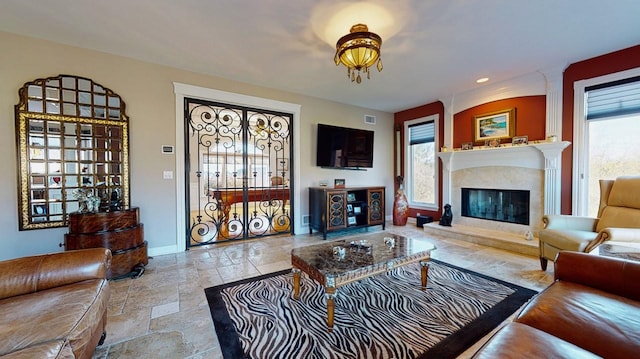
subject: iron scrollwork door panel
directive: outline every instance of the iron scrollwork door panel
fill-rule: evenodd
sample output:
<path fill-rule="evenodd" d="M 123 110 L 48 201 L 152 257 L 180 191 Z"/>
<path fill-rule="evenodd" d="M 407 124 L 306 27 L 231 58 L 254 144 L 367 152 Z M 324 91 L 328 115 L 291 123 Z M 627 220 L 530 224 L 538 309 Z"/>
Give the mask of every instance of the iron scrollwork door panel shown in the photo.
<path fill-rule="evenodd" d="M 188 137 L 187 160 L 189 167 L 189 246 L 221 241 L 292 232 L 290 201 L 290 174 L 289 161 L 291 152 L 290 139 L 291 116 L 198 100 L 187 99 L 185 104 L 186 130 Z"/>
<path fill-rule="evenodd" d="M 275 233 L 285 233 L 291 231 L 291 225 L 289 199 L 290 189 L 289 160 L 290 156 L 291 116 L 254 111 L 247 111 L 247 149 L 246 153 L 247 167 L 247 182 L 246 186 L 249 199 L 246 203 L 248 207 L 248 226 L 250 236 L 257 236 Z"/>

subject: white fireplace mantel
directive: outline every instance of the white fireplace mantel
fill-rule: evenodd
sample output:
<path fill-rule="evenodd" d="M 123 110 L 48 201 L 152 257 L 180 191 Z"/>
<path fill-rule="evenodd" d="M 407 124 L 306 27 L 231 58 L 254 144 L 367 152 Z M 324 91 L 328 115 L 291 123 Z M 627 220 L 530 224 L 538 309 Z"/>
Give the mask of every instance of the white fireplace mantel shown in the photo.
<path fill-rule="evenodd" d="M 527 168 L 544 170 L 544 214 L 556 214 L 560 212 L 560 172 L 561 154 L 571 143 L 567 141 L 558 141 L 556 142 L 543 142 L 524 145 L 476 149 L 464 151 L 447 151 L 438 153 L 443 165 L 444 178 L 451 178 L 451 173 L 462 169 L 492 166 L 515 167 Z M 449 201 L 445 197 L 445 202 Z"/>
<path fill-rule="evenodd" d="M 559 142 L 544 142 L 526 145 L 510 146 L 494 148 L 487 148 L 462 151 L 455 151 L 439 152 L 438 155 L 441 159 L 445 170 L 454 171 L 470 168 L 489 166 L 522 167 L 536 169 L 546 169 L 548 165 L 553 165 L 546 161 L 554 162 L 553 160 L 560 157 L 562 151 L 571 144 L 567 141 L 561 141 Z"/>

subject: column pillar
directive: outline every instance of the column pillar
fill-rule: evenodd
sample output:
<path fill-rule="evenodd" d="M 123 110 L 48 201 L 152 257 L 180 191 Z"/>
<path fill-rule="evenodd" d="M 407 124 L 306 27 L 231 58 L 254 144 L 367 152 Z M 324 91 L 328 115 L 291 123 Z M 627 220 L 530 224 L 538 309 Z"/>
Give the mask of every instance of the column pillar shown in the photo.
<path fill-rule="evenodd" d="M 551 136 L 555 136 L 556 141 L 562 140 L 562 87 L 564 65 L 539 71 L 544 75 L 546 82 L 546 114 L 545 133 L 548 140 Z M 562 163 L 560 153 L 571 143 L 566 141 L 566 145 L 548 148 L 541 150 L 545 157 L 545 174 L 544 191 L 545 195 L 544 214 L 559 214 L 561 209 L 561 185 Z"/>
<path fill-rule="evenodd" d="M 561 171 L 561 152 L 572 143 L 568 141 L 559 141 L 557 142 L 551 142 L 536 144 L 532 145 L 542 152 L 545 161 L 544 176 L 544 214 L 560 214 L 561 192 L 561 183 L 560 179 Z"/>

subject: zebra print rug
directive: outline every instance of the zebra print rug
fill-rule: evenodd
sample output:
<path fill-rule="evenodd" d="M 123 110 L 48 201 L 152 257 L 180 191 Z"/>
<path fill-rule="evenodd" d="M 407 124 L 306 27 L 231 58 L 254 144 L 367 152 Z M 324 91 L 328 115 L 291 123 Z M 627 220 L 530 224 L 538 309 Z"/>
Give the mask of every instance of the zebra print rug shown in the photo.
<path fill-rule="evenodd" d="M 293 275 L 290 270 L 283 271 L 205 289 L 216 331 L 225 359 L 246 358 L 256 359 L 270 358 L 454 358 L 497 326 L 537 292 L 431 259 L 428 277 L 428 289 L 424 293 L 420 288 L 420 268 L 418 264 L 397 268 L 388 273 L 368 278 L 339 288 L 336 298 L 334 331 L 327 333 L 324 288 L 303 273 L 299 301 L 292 298 Z"/>

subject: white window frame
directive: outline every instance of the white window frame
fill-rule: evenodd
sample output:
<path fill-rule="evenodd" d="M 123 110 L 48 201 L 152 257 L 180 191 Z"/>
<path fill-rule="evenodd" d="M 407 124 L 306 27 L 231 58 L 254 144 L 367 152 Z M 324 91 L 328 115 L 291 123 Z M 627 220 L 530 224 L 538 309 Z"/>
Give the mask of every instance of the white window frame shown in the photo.
<path fill-rule="evenodd" d="M 574 95 L 573 144 L 574 148 L 573 155 L 573 170 L 572 181 L 573 185 L 572 194 L 572 214 L 579 216 L 588 216 L 588 181 L 589 175 L 588 170 L 588 128 L 586 118 L 586 93 L 585 89 L 589 87 L 630 78 L 640 76 L 640 67 L 628 70 L 574 82 Z"/>
<path fill-rule="evenodd" d="M 433 121 L 435 126 L 434 141 L 434 149 L 435 153 L 434 166 L 434 203 L 415 202 L 411 196 L 407 196 L 408 201 L 410 208 L 437 211 L 439 210 L 438 202 L 439 198 L 439 158 L 437 154 L 439 146 L 439 115 L 437 114 L 432 115 L 404 122 L 404 138 L 405 142 L 404 147 L 405 161 L 404 159 L 405 169 L 405 181 L 406 193 L 413 193 L 412 188 L 412 181 L 408 180 L 414 175 L 411 172 L 410 160 L 409 127 L 415 124 Z"/>

